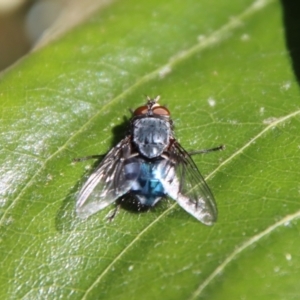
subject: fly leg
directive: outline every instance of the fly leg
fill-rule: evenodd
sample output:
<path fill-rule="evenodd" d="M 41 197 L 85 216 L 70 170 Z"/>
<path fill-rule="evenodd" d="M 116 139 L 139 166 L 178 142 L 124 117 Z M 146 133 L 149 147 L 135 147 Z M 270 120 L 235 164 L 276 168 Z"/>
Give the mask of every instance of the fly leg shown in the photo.
<path fill-rule="evenodd" d="M 112 211 L 114 212 L 108 214 L 107 219 L 108 222 L 112 222 L 117 214 L 120 208 L 121 204 L 117 204 L 116 208 Z"/>
<path fill-rule="evenodd" d="M 188 152 L 189 155 L 202 154 L 216 151 L 223 150 L 225 149 L 225 145 L 220 145 L 220 146 L 208 149 L 197 150 L 195 151 Z"/>
<path fill-rule="evenodd" d="M 91 156 L 87 156 L 73 159 L 72 162 L 79 162 L 92 159 L 100 159 L 104 158 L 105 155 L 89 155 Z"/>

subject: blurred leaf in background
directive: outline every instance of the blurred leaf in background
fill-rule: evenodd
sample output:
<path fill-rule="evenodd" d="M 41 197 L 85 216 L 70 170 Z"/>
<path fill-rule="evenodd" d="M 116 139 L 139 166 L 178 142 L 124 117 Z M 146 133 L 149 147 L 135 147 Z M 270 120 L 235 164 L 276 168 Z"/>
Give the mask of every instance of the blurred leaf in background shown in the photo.
<path fill-rule="evenodd" d="M 0 0 L 0 70 L 5 69 L 34 48 L 38 48 L 61 36 L 68 30 L 86 19 L 98 9 L 107 5 L 113 1 L 109 0 L 87 0 L 83 1 L 79 0 Z"/>
<path fill-rule="evenodd" d="M 3 75 L 0 83 L 1 117 L 0 185 L 1 223 L 0 257 L 1 267 L 0 299 L 286 299 L 299 299 L 299 166 L 299 92 L 284 39 L 284 27 L 281 4 L 275 0 L 185 1 L 171 0 L 164 2 L 153 0 L 145 3 L 130 0 L 113 3 L 58 40 L 32 53 Z M 144 95 L 155 96 L 159 94 L 162 103 L 168 105 L 176 126 L 176 136 L 188 151 L 226 144 L 226 151 L 195 157 L 195 161 L 214 193 L 219 208 L 219 221 L 212 227 L 205 227 L 170 199 L 162 202 L 148 213 L 136 213 L 122 208 L 113 223 L 107 223 L 105 217 L 114 206 L 101 211 L 84 222 L 74 214 L 74 196 L 94 162 L 71 164 L 73 157 L 106 153 L 126 132 L 126 121 L 130 116 L 129 110 L 146 102 Z"/>

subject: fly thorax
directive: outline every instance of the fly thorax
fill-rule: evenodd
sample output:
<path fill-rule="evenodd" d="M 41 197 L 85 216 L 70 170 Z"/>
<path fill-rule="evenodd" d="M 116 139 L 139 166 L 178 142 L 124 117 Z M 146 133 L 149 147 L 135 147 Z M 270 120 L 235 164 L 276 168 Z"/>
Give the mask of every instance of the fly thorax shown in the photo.
<path fill-rule="evenodd" d="M 152 117 L 146 117 L 135 120 L 133 124 L 133 141 L 139 152 L 144 156 L 148 158 L 152 158 L 160 156 L 169 144 L 171 130 L 169 121 L 160 118 Z"/>

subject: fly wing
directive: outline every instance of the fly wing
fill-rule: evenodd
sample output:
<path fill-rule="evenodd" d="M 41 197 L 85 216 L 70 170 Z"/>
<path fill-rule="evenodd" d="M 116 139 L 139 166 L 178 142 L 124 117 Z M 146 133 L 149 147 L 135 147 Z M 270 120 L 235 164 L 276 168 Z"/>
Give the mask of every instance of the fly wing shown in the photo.
<path fill-rule="evenodd" d="M 176 141 L 171 146 L 168 159 L 169 171 L 165 181 L 165 190 L 170 197 L 177 201 L 180 206 L 197 219 L 206 225 L 211 225 L 217 220 L 217 211 L 214 198 L 208 186 L 191 157 Z"/>
<path fill-rule="evenodd" d="M 103 209 L 130 190 L 133 181 L 126 179 L 123 166 L 124 160 L 131 152 L 131 146 L 129 138 L 125 138 L 109 152 L 90 176 L 81 189 L 77 197 L 76 208 L 77 215 L 81 218 L 87 218 L 98 211 Z"/>

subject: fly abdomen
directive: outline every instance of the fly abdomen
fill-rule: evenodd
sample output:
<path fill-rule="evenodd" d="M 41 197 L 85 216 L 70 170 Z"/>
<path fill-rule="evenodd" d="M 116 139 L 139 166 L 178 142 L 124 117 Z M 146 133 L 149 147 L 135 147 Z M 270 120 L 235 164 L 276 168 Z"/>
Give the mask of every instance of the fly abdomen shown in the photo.
<path fill-rule="evenodd" d="M 161 162 L 157 161 L 153 163 L 145 161 L 141 159 L 135 159 L 135 163 L 131 162 L 125 166 L 125 177 L 136 178 L 133 182 L 131 187 L 130 192 L 142 205 L 148 206 L 152 206 L 156 204 L 162 197 L 166 195 L 165 190 L 161 181 Z"/>

